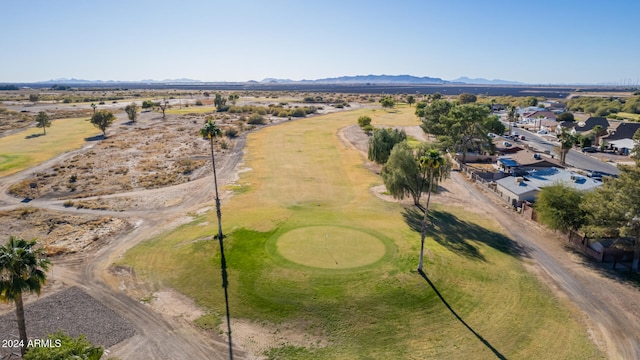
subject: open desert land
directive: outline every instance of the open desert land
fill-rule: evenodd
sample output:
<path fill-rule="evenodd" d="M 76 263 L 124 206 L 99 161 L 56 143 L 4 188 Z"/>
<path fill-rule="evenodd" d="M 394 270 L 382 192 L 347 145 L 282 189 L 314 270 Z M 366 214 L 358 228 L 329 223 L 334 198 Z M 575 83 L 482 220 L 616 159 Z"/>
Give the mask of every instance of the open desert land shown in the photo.
<path fill-rule="evenodd" d="M 236 128 L 238 135 L 217 140 L 215 155 L 222 200 L 222 213 L 232 344 L 236 359 L 468 358 L 569 359 L 636 358 L 639 354 L 640 301 L 633 286 L 608 278 L 580 257 L 565 251 L 558 235 L 519 218 L 456 173 L 441 184 L 440 192 L 434 197 L 424 274 L 416 272 L 420 241 L 419 224 L 422 214 L 407 201 L 397 201 L 386 195 L 376 166 L 366 159 L 367 136 L 355 124 L 360 115 L 370 115 L 374 126 L 403 128 L 416 141 L 430 140 L 420 133 L 414 109 L 404 104 L 387 111 L 365 96 L 323 95 L 337 101 L 316 103 L 318 112 L 299 118 L 264 115 L 265 125 L 249 125 L 247 114 L 216 113 L 210 102 L 194 107 L 195 97 L 174 98 L 165 118 L 157 111 L 141 113 L 137 122 L 130 122 L 120 110 L 130 99 L 107 105 L 119 118 L 104 137 L 80 116 L 54 120 L 46 135 L 37 136 L 43 129 L 13 127 L 0 140 L 0 219 L 2 236 L 37 237 L 50 254 L 53 267 L 41 297 L 28 296 L 27 323 L 47 320 L 47 313 L 37 306 L 49 298 L 68 306 L 69 317 L 56 324 L 74 336 L 87 331 L 77 324 L 96 321 L 92 326 L 106 331 L 86 334 L 92 343 L 107 346 L 108 357 L 124 359 L 155 358 L 223 359 L 229 357 L 225 302 L 221 272 L 209 142 L 197 134 L 206 116 L 212 115 L 223 130 Z M 237 105 L 286 108 L 303 107 L 304 94 L 242 95 Z M 3 331 L 17 334 L 11 305 L 2 305 Z M 75 305 L 101 315 L 88 319 L 73 311 Z M 59 104 L 37 105 L 52 112 Z M 91 111 L 90 102 L 75 107 Z"/>

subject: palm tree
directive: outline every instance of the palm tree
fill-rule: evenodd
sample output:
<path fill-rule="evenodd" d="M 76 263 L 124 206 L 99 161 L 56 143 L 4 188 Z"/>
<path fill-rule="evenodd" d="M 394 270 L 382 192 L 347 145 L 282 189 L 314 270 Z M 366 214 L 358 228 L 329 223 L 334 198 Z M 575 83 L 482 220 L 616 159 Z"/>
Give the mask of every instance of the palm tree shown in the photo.
<path fill-rule="evenodd" d="M 216 209 L 218 221 L 218 238 L 222 240 L 221 215 L 217 181 L 217 177 L 215 164 L 214 147 L 214 138 L 222 136 L 222 132 L 213 119 L 208 118 L 206 123 L 204 127 L 200 129 L 200 133 L 204 138 L 208 138 L 210 142 L 210 145 L 214 178 Z"/>
<path fill-rule="evenodd" d="M 608 133 L 606 129 L 602 126 L 601 125 L 597 125 L 592 129 L 592 133 L 595 139 L 595 144 L 596 146 L 600 146 L 600 138 L 607 134 Z"/>
<path fill-rule="evenodd" d="M 217 177 L 215 163 L 213 138 L 222 137 L 222 131 L 211 117 L 208 117 L 204 127 L 200 129 L 200 135 L 209 139 L 211 152 L 214 180 L 215 194 L 216 210 L 218 225 L 218 236 L 221 258 L 222 284 L 224 289 L 225 297 L 227 323 L 228 331 L 229 353 L 230 359 L 233 359 L 232 343 L 228 297 L 228 277 L 226 267 L 226 259 L 224 254 L 223 241 L 223 236 L 221 222 L 221 216 L 220 201 L 218 192 Z"/>
<path fill-rule="evenodd" d="M 426 235 L 426 231 L 430 198 L 433 188 L 433 184 L 443 178 L 447 172 L 446 160 L 442 156 L 439 151 L 433 149 L 429 149 L 426 154 L 418 159 L 420 166 L 427 171 L 429 178 L 429 185 L 425 209 L 424 210 L 424 214 L 422 222 L 421 237 L 421 243 L 419 263 L 417 270 L 422 271 L 424 252 L 424 246 Z"/>
<path fill-rule="evenodd" d="M 22 344 L 21 351 L 21 355 L 25 354 L 27 342 L 26 325 L 25 321 L 22 294 L 25 291 L 40 294 L 41 288 L 46 280 L 46 272 L 50 264 L 49 260 L 44 257 L 44 250 L 41 248 L 34 248 L 36 244 L 36 240 L 27 241 L 10 235 L 9 241 L 4 245 L 0 245 L 0 299 L 7 301 L 14 300 L 16 307 L 16 312 L 20 338 Z"/>
<path fill-rule="evenodd" d="M 553 149 L 559 154 L 561 163 L 564 166 L 566 161 L 566 156 L 576 143 L 576 137 L 567 131 L 563 128 L 561 133 L 558 136 L 560 144 L 559 146 Z"/>

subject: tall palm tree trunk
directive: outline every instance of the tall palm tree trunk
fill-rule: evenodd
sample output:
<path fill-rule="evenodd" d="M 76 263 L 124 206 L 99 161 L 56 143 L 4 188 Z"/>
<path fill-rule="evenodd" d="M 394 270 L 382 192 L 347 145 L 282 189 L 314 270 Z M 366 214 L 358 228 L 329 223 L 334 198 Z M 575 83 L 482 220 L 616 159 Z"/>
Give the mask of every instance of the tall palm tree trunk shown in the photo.
<path fill-rule="evenodd" d="M 27 337 L 25 320 L 23 302 L 22 295 L 20 292 L 14 299 L 16 306 L 16 313 L 19 331 L 19 336 L 22 344 L 21 349 L 21 356 L 25 356 L 26 348 L 28 341 Z"/>
<path fill-rule="evenodd" d="M 428 192 L 424 214 L 422 222 L 421 235 L 421 247 L 420 251 L 419 264 L 417 270 L 422 272 L 424 253 L 424 247 L 426 235 L 426 230 L 428 215 L 429 203 L 432 190 L 434 171 L 432 170 L 430 174 L 430 179 Z"/>
<path fill-rule="evenodd" d="M 229 359 L 233 360 L 233 353 L 231 329 L 229 304 L 228 297 L 228 277 L 223 245 L 223 236 L 221 222 L 221 208 L 218 190 L 214 152 L 213 137 L 210 137 L 210 147 L 211 151 L 214 180 L 215 193 L 216 211 L 218 226 L 218 236 L 221 258 L 222 285 L 224 289 L 228 333 L 229 351 Z"/>

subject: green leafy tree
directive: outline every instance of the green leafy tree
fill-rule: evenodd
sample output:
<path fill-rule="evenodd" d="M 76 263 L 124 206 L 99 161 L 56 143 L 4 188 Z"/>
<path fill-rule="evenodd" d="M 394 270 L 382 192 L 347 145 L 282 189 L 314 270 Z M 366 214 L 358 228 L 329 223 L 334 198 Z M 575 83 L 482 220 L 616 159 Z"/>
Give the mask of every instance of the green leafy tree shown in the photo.
<path fill-rule="evenodd" d="M 415 99 L 414 96 L 410 95 L 409 95 L 406 100 L 408 104 L 410 107 L 415 103 Z"/>
<path fill-rule="evenodd" d="M 144 100 L 142 104 L 142 108 L 145 109 L 152 109 L 158 105 L 153 101 L 151 100 Z"/>
<path fill-rule="evenodd" d="M 51 263 L 45 258 L 44 249 L 36 247 L 36 240 L 27 241 L 10 235 L 9 241 L 5 244 L 0 246 L 0 299 L 7 301 L 13 301 L 16 306 L 16 313 L 20 339 L 22 343 L 21 354 L 24 356 L 28 342 L 22 294 L 26 291 L 40 295 L 41 287 L 46 281 L 46 273 Z"/>
<path fill-rule="evenodd" d="M 395 100 L 390 96 L 384 96 L 380 101 L 381 106 L 384 108 L 391 108 L 395 106 Z"/>
<path fill-rule="evenodd" d="M 360 116 L 357 121 L 358 121 L 358 125 L 362 128 L 363 128 L 368 125 L 372 125 L 371 124 L 372 119 L 368 116 L 364 115 L 365 116 Z"/>
<path fill-rule="evenodd" d="M 134 102 L 133 102 L 125 107 L 125 111 L 127 114 L 129 120 L 133 122 L 135 122 L 137 118 L 138 114 L 138 107 L 136 103 Z"/>
<path fill-rule="evenodd" d="M 533 96 L 530 96 L 525 99 L 525 104 L 528 106 L 537 106 L 538 104 L 538 100 L 537 98 Z"/>
<path fill-rule="evenodd" d="M 382 164 L 386 163 L 392 150 L 396 144 L 406 140 L 406 134 L 404 131 L 400 131 L 396 129 L 386 128 L 382 128 L 378 129 L 374 129 L 371 138 L 369 139 L 368 158 L 370 160 Z"/>
<path fill-rule="evenodd" d="M 433 186 L 449 175 L 450 169 L 446 160 L 438 150 L 433 149 L 429 149 L 417 159 L 421 175 L 426 173 L 426 177 L 428 178 L 428 185 L 427 198 L 425 206 L 421 229 L 421 245 L 419 258 L 418 271 L 422 271 L 424 254 L 424 248 L 426 235 L 428 214 L 431 194 L 433 191 Z"/>
<path fill-rule="evenodd" d="M 95 114 L 97 106 L 95 103 L 91 103 L 91 105 L 90 105 L 93 111 L 93 114 Z"/>
<path fill-rule="evenodd" d="M 574 122 L 575 120 L 574 114 L 570 112 L 564 112 L 560 114 L 559 114 L 556 119 L 559 122 L 569 121 L 570 122 Z"/>
<path fill-rule="evenodd" d="M 112 125 L 116 118 L 112 113 L 106 110 L 99 110 L 91 117 L 90 122 L 96 127 L 102 131 L 104 136 L 106 136 L 106 129 Z"/>
<path fill-rule="evenodd" d="M 485 106 L 473 103 L 453 107 L 450 112 L 445 125 L 446 133 L 438 138 L 446 148 L 462 153 L 462 162 L 465 162 L 467 152 L 472 151 L 476 151 L 489 150 L 491 142 L 484 124 L 491 111 Z"/>
<path fill-rule="evenodd" d="M 433 150 L 424 144 L 415 151 L 404 141 L 394 147 L 388 160 L 382 168 L 381 175 L 388 192 L 395 198 L 399 199 L 403 199 L 410 196 L 416 206 L 419 206 L 422 193 L 429 189 L 430 170 L 421 159 Z M 441 179 L 444 174 L 448 174 L 448 166 L 439 169 L 442 173 L 434 172 L 434 179 Z"/>
<path fill-rule="evenodd" d="M 640 96 L 635 96 L 626 100 L 626 101 L 622 109 L 623 112 L 638 114 L 640 114 Z"/>
<path fill-rule="evenodd" d="M 489 117 L 485 120 L 483 125 L 487 131 L 500 135 L 501 135 L 505 132 L 506 128 L 504 124 L 499 120 L 498 116 L 493 115 Z"/>
<path fill-rule="evenodd" d="M 634 134 L 633 139 L 635 143 L 631 153 L 632 158 L 636 161 L 636 165 L 640 166 L 640 129 L 638 129 Z"/>
<path fill-rule="evenodd" d="M 472 94 L 467 93 L 463 93 L 458 96 L 458 100 L 459 104 L 466 104 L 475 103 L 477 100 L 477 96 Z"/>
<path fill-rule="evenodd" d="M 551 229 L 565 231 L 570 230 L 578 230 L 586 221 L 586 215 L 584 211 L 580 206 L 584 198 L 584 193 L 572 187 L 561 183 L 548 186 L 543 188 L 538 195 L 534 207 L 540 221 Z"/>
<path fill-rule="evenodd" d="M 403 199 L 408 196 L 412 198 L 415 205 L 419 205 L 420 198 L 422 193 L 428 189 L 428 179 L 426 169 L 421 167 L 414 154 L 414 150 L 404 141 L 395 146 L 391 152 L 388 160 L 382 168 L 381 175 L 387 191 L 396 199 Z"/>
<path fill-rule="evenodd" d="M 450 111 L 454 105 L 450 102 L 445 100 L 435 99 L 430 104 L 424 103 L 417 104 L 416 114 L 421 120 L 421 127 L 425 133 L 438 136 L 439 135 L 444 135 L 447 130 L 447 118 Z"/>
<path fill-rule="evenodd" d="M 35 118 L 36 123 L 36 127 L 41 128 L 43 128 L 44 134 L 45 136 L 46 134 L 46 127 L 50 127 L 51 126 L 51 122 L 48 115 L 43 111 L 39 111 Z"/>
<path fill-rule="evenodd" d="M 22 360 L 66 360 L 70 359 L 85 360 L 100 360 L 104 352 L 103 347 L 96 347 L 88 341 L 84 335 L 74 338 L 67 335 L 61 331 L 51 334 L 46 337 L 51 340 L 55 346 L 45 347 L 37 347 L 29 348 Z"/>
<path fill-rule="evenodd" d="M 635 166 L 619 166 L 621 171 L 618 178 L 606 178 L 603 185 L 587 195 L 581 207 L 587 215 L 587 225 L 584 230 L 588 234 L 614 236 L 630 236 L 635 238 L 634 254 L 632 269 L 637 272 L 640 259 L 640 190 L 640 161 L 636 161 Z"/>
<path fill-rule="evenodd" d="M 35 105 L 39 100 L 39 95 L 37 94 L 30 94 L 29 97 L 29 101 L 34 103 Z"/>

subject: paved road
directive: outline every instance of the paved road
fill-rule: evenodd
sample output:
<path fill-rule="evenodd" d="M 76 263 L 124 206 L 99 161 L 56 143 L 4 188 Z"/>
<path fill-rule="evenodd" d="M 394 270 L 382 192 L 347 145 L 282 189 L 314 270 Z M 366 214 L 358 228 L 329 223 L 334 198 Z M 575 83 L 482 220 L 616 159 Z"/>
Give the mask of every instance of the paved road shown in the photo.
<path fill-rule="evenodd" d="M 619 169 L 615 166 L 609 163 L 604 162 L 600 160 L 572 149 L 567 155 L 566 160 L 567 164 L 573 167 L 589 171 L 598 171 L 616 175 L 620 173 Z M 515 128 L 511 131 L 516 131 L 521 135 L 525 135 L 526 141 L 518 141 L 521 143 L 526 143 L 534 147 L 543 151 L 548 151 L 552 154 L 555 154 L 554 149 L 559 144 L 548 140 L 522 128 Z"/>

